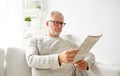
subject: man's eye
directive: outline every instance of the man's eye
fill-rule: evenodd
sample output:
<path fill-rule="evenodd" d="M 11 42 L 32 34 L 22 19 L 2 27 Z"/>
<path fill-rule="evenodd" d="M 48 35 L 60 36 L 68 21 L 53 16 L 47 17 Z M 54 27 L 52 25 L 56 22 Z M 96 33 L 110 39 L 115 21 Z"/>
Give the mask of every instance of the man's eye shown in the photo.
<path fill-rule="evenodd" d="M 60 22 L 61 25 L 63 25 L 63 22 Z"/>
<path fill-rule="evenodd" d="M 59 24 L 58 20 L 57 22 L 56 20 L 55 23 Z"/>

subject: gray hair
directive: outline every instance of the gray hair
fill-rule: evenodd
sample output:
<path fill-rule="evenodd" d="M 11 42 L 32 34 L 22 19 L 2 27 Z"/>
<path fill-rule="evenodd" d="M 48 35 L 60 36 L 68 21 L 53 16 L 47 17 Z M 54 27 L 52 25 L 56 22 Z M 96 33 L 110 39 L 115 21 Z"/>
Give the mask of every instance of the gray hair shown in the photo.
<path fill-rule="evenodd" d="M 64 18 L 63 14 L 59 11 L 53 11 L 49 13 L 48 13 L 47 17 L 47 21 L 51 19 L 54 15 L 59 15 Z"/>

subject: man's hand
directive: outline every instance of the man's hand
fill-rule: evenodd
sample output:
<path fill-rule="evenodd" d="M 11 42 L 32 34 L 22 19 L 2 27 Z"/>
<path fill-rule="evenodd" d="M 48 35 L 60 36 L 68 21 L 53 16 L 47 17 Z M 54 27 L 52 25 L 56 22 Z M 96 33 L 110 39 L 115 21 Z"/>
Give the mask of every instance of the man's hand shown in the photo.
<path fill-rule="evenodd" d="M 87 70 L 88 65 L 86 61 L 84 60 L 80 60 L 82 61 L 79 61 L 74 64 L 76 68 L 77 68 L 82 71 L 85 70 Z"/>
<path fill-rule="evenodd" d="M 79 50 L 73 49 L 71 50 L 67 50 L 60 53 L 58 57 L 59 63 L 59 64 L 64 63 L 69 63 L 73 61 L 78 51 Z"/>

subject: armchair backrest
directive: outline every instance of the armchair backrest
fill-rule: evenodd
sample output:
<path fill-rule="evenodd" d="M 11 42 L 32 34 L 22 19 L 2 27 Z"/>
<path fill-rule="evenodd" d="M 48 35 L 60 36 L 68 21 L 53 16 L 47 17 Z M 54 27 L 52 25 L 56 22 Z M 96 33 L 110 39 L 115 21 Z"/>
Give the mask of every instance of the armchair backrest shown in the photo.
<path fill-rule="evenodd" d="M 6 59 L 5 63 L 6 61 L 5 72 L 5 76 L 31 76 L 31 70 L 27 65 L 27 63 L 25 57 L 25 50 L 17 48 L 11 48 L 13 47 L 9 48 L 6 50 L 6 54 L 5 61 Z"/>
<path fill-rule="evenodd" d="M 4 57 L 5 53 L 3 49 L 0 49 L 0 76 L 4 76 Z"/>

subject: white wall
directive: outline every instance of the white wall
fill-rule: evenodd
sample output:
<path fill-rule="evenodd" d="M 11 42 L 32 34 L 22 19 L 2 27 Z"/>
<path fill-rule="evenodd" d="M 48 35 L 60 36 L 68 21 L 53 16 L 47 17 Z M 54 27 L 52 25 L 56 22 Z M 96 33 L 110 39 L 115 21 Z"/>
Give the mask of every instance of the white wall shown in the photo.
<path fill-rule="evenodd" d="M 22 20 L 23 14 L 23 0 L 2 0 L 4 1 L 0 2 L 0 11 L 1 9 L 0 16 L 0 48 L 6 49 L 8 47 L 21 47 L 22 41 L 22 33 L 23 27 L 22 29 L 23 25 L 23 20 L 22 22 L 23 18 Z"/>
<path fill-rule="evenodd" d="M 96 60 L 103 63 L 116 65 L 120 65 L 120 45 L 120 33 L 119 35 L 120 29 L 120 0 L 47 0 L 48 7 L 47 5 L 48 12 L 49 11 L 54 10 L 58 10 L 62 12 L 63 13 L 65 17 L 65 21 L 67 24 L 64 28 L 64 30 L 62 34 L 74 34 L 77 38 L 78 36 L 78 43 L 80 42 L 79 40 L 82 40 L 86 35 L 90 34 L 94 34 L 103 33 L 103 35 L 102 37 L 95 46 L 95 47 L 91 49 L 91 53 L 92 52 L 95 54 L 96 58 Z"/>

